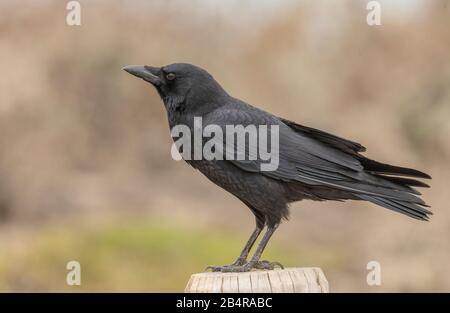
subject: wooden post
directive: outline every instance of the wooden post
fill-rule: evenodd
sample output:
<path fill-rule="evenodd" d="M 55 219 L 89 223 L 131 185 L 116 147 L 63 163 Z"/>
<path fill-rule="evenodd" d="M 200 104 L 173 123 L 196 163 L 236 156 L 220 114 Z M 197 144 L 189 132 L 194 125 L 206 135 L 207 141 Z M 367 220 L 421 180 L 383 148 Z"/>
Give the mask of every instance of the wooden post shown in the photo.
<path fill-rule="evenodd" d="M 320 268 L 285 268 L 287 269 L 263 270 L 254 270 L 250 272 L 238 273 L 204 272 L 191 275 L 190 279 L 185 289 L 185 292 L 192 293 L 198 293 L 202 292 L 211 293 L 257 293 L 255 292 L 270 293 L 288 292 L 297 293 L 328 293 L 329 289 L 328 282 Z"/>

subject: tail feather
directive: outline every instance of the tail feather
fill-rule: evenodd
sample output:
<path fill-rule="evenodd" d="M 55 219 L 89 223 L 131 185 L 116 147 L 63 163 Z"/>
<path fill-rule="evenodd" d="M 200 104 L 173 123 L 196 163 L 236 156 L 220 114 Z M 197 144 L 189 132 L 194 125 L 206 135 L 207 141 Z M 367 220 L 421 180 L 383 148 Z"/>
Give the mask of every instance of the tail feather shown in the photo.
<path fill-rule="evenodd" d="M 415 187 L 423 187 L 427 188 L 430 186 L 418 180 L 401 177 L 394 176 L 376 175 L 372 175 L 375 177 L 391 185 L 398 186 L 393 188 L 401 191 L 405 191 L 419 196 L 422 195 Z"/>
<path fill-rule="evenodd" d="M 429 187 L 429 185 L 417 179 L 407 178 L 400 176 L 407 176 L 417 178 L 424 178 L 431 179 L 430 175 L 414 169 L 401 167 L 382 163 L 363 157 L 360 161 L 365 170 L 381 180 L 386 182 L 386 187 L 390 188 L 392 184 L 403 187 L 393 191 L 399 195 L 395 197 L 383 190 L 380 194 L 376 194 L 360 193 L 354 194 L 357 198 L 368 201 L 386 208 L 403 214 L 416 219 L 421 220 L 428 221 L 432 212 L 425 208 L 429 206 L 419 198 L 407 196 L 409 194 L 421 195 L 414 187 Z"/>
<path fill-rule="evenodd" d="M 373 173 L 391 175 L 406 176 L 424 178 L 431 179 L 431 176 L 423 172 L 414 169 L 396 166 L 383 163 L 379 162 L 363 157 L 359 159 L 365 170 Z"/>
<path fill-rule="evenodd" d="M 418 181 L 418 180 L 401 177 L 390 176 L 380 175 L 375 175 L 378 177 L 383 179 L 388 180 L 397 184 L 409 186 L 422 187 L 427 188 L 431 187 L 429 185 L 421 181 Z"/>
<path fill-rule="evenodd" d="M 421 205 L 414 203 L 401 201 L 397 201 L 392 199 L 384 198 L 379 196 L 375 196 L 364 194 L 358 194 L 357 197 L 363 200 L 369 201 L 373 203 L 394 211 L 398 212 L 418 220 L 429 221 L 429 216 L 427 215 L 432 215 L 432 212 L 426 209 Z"/>

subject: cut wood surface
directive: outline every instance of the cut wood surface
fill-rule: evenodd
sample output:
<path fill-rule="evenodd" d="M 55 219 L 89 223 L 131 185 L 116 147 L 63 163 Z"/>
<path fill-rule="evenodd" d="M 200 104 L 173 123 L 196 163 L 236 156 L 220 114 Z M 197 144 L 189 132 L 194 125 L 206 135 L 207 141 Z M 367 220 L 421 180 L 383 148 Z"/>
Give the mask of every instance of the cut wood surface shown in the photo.
<path fill-rule="evenodd" d="M 255 293 L 259 292 L 268 293 L 278 293 L 282 292 L 295 293 L 325 293 L 329 292 L 328 282 L 320 268 L 285 268 L 287 269 L 263 270 L 257 270 L 249 272 L 239 273 L 231 273 L 211 272 L 197 273 L 192 275 L 185 289 L 185 292 L 196 293 L 225 293 L 229 292 L 234 293 Z"/>

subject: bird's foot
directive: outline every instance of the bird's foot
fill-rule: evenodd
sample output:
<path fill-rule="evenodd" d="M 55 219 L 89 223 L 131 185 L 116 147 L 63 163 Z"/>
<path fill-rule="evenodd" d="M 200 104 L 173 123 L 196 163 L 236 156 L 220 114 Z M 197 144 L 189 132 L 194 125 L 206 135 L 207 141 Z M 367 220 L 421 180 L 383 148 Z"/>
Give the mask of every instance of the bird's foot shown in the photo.
<path fill-rule="evenodd" d="M 285 268 L 278 262 L 271 262 L 264 260 L 264 261 L 251 262 L 253 261 L 241 264 L 234 264 L 238 262 L 236 262 L 230 265 L 220 266 L 209 266 L 205 269 L 207 270 L 211 270 L 213 272 L 248 272 L 252 270 L 253 269 L 272 270 L 276 267 L 278 267 L 282 269 Z"/>
<path fill-rule="evenodd" d="M 213 272 L 233 272 L 233 269 L 240 267 L 242 267 L 247 263 L 245 259 L 238 258 L 236 261 L 229 265 L 217 266 L 209 266 L 204 270 L 210 270 Z"/>
<path fill-rule="evenodd" d="M 224 273 L 229 272 L 246 272 L 251 271 L 252 267 L 248 265 L 250 264 L 248 263 L 247 263 L 243 265 L 234 265 L 214 266 L 208 266 L 206 270 L 210 270 L 213 272 L 220 272 Z"/>
<path fill-rule="evenodd" d="M 279 267 L 280 269 L 284 269 L 284 267 L 281 263 L 277 262 L 271 262 L 266 260 L 262 260 L 255 263 L 254 268 L 257 269 L 268 270 L 272 270 L 276 268 L 274 267 Z"/>

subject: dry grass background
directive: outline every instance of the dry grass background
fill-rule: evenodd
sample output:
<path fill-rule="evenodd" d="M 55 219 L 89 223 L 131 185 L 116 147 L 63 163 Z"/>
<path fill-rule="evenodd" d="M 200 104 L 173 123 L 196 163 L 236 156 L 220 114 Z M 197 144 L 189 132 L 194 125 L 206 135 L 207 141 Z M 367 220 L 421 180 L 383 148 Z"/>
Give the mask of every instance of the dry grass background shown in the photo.
<path fill-rule="evenodd" d="M 362 143 L 368 148 L 367 156 L 388 162 L 420 169 L 433 175 L 432 188 L 422 192 L 435 213 L 429 223 L 417 222 L 373 205 L 358 202 L 338 203 L 301 202 L 293 205 L 291 221 L 281 226 L 268 249 L 268 254 L 289 266 L 318 266 L 323 268 L 334 291 L 450 291 L 450 214 L 447 196 L 450 173 L 450 6 L 447 1 L 383 1 L 383 26 L 369 27 L 365 22 L 365 1 L 345 1 L 333 4 L 327 1 L 260 1 L 217 3 L 213 1 L 82 1 L 82 27 L 70 27 L 65 24 L 65 1 L 1 1 L 0 6 L 0 201 L 0 290 L 74 290 L 65 285 L 65 261 L 81 259 L 84 278 L 81 290 L 182 290 L 190 272 L 202 270 L 209 263 L 228 263 L 236 255 L 253 227 L 253 218 L 245 206 L 184 164 L 170 158 L 170 140 L 164 109 L 155 92 L 144 83 L 132 78 L 121 70 L 123 65 L 144 63 L 158 65 L 176 62 L 191 62 L 208 69 L 231 94 L 279 115 L 306 125 L 323 129 Z M 366 283 L 366 263 L 375 259 L 382 264 L 382 286 L 369 288 Z"/>

